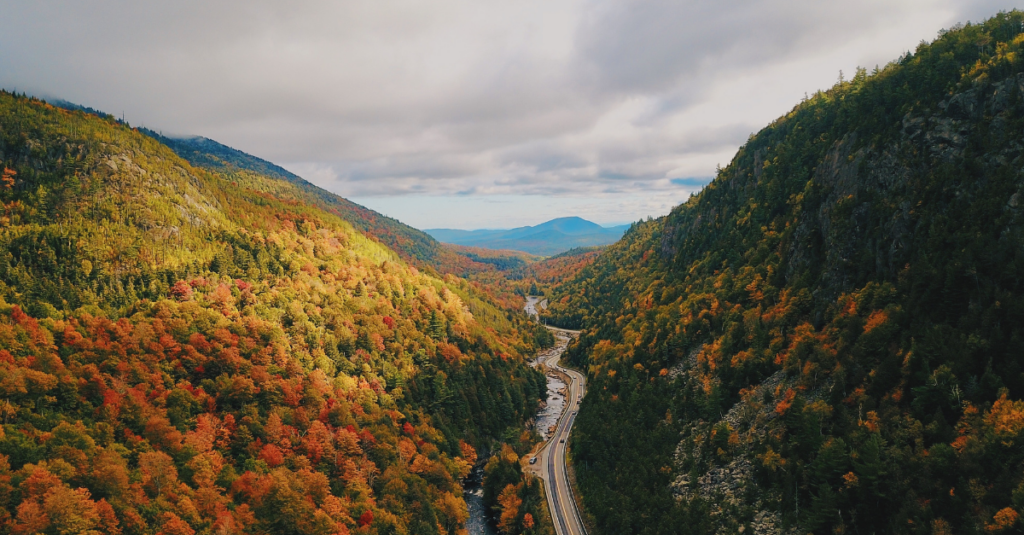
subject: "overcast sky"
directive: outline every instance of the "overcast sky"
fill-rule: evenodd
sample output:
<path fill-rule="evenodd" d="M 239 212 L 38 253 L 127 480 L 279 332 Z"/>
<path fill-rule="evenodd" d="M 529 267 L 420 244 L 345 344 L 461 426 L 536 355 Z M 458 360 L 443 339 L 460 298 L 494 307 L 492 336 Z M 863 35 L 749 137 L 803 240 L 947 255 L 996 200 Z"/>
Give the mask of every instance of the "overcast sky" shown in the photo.
<path fill-rule="evenodd" d="M 833 85 L 840 72 L 885 64 L 957 22 L 984 20 L 1001 10 L 1024 7 L 1024 0 L 704 0 L 437 0 L 263 1 L 169 0 L 164 2 L 0 0 L 0 87 L 60 98 L 125 116 L 129 122 L 170 133 L 203 135 L 279 164 L 321 186 L 420 228 L 498 228 L 540 223 L 555 216 L 578 215 L 606 225 L 662 215 L 702 186 L 751 134 L 796 105 L 804 95 Z"/>

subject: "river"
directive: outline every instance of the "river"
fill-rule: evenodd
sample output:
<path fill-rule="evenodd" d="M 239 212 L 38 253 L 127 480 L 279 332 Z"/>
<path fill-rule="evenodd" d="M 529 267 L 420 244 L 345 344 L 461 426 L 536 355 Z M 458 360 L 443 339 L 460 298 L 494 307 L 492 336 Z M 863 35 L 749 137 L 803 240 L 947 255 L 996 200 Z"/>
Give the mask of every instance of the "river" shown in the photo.
<path fill-rule="evenodd" d="M 498 535 L 489 520 L 483 498 L 482 480 L 483 476 L 483 463 L 479 463 L 464 483 L 464 497 L 468 506 L 469 518 L 466 524 L 469 535 Z M 536 417 L 536 428 L 545 441 L 551 435 L 550 431 L 556 424 L 565 404 L 566 385 L 559 377 L 547 375 L 547 396 L 546 403 L 539 411 Z M 556 347 L 541 352 L 531 365 L 535 366 L 553 352 L 563 352 L 567 341 L 556 337 Z M 528 314 L 537 317 L 536 307 L 546 308 L 546 299 L 530 296 L 525 307 Z"/>
<path fill-rule="evenodd" d="M 546 298 L 537 296 L 527 296 L 526 301 L 525 310 L 528 315 L 536 317 L 538 316 L 537 308 L 546 309 L 548 302 Z"/>
<path fill-rule="evenodd" d="M 483 499 L 482 479 L 483 475 L 483 464 L 481 463 L 475 467 L 465 482 L 464 487 L 464 497 L 468 506 L 469 516 L 466 525 L 469 535 L 496 535 L 496 531 L 489 521 Z"/>

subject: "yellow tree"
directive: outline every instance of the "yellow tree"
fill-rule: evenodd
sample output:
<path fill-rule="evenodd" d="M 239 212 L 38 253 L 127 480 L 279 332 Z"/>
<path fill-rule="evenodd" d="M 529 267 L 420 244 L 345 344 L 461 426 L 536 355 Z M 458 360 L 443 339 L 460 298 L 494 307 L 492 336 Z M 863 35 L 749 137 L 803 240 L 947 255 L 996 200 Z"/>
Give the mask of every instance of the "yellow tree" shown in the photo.
<path fill-rule="evenodd" d="M 501 532 L 505 534 L 510 534 L 514 532 L 516 518 L 518 517 L 519 509 L 522 504 L 522 500 L 519 496 L 519 492 L 521 485 L 516 485 L 510 484 L 504 488 L 498 498 L 498 502 L 501 509 L 501 514 L 499 520 L 498 527 Z"/>
<path fill-rule="evenodd" d="M 444 521 L 444 526 L 448 534 L 454 534 L 458 528 L 464 524 L 469 518 L 468 508 L 466 502 L 460 497 L 456 496 L 450 492 L 445 492 L 441 497 L 435 500 L 434 505 L 443 517 Z"/>

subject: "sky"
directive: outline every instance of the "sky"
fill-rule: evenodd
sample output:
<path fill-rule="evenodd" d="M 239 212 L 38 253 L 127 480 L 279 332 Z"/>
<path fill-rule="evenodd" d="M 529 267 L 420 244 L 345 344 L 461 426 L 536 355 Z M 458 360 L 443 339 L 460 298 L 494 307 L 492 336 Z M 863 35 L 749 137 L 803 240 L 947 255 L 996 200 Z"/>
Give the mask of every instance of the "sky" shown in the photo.
<path fill-rule="evenodd" d="M 607 226 L 665 214 L 700 189 L 749 137 L 815 91 L 831 87 L 842 73 L 884 65 L 958 22 L 981 21 L 1001 11 L 1024 7 L 1024 0 L 514 0 L 318 0 L 279 2 L 260 0 L 90 1 L 0 0 L 0 87 L 97 108 L 166 134 L 201 135 L 276 163 L 322 187 L 419 228 L 509 228 L 574 214 Z"/>

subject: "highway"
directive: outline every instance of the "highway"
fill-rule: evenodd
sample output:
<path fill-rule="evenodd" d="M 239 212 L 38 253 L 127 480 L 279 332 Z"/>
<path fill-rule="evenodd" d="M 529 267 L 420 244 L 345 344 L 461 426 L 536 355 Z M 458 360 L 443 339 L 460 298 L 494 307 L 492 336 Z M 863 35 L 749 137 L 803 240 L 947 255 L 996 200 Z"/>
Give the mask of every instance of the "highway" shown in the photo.
<path fill-rule="evenodd" d="M 555 350 L 544 353 L 537 359 L 550 369 L 556 369 L 570 378 L 565 408 L 550 439 L 537 454 L 537 462 L 529 467 L 543 479 L 549 507 L 557 535 L 586 535 L 586 530 L 580 517 L 574 496 L 568 481 L 566 449 L 568 445 L 568 438 L 585 390 L 585 377 L 576 371 L 561 367 L 558 363 L 570 339 L 579 333 L 548 327 L 556 336 L 557 344 Z"/>

